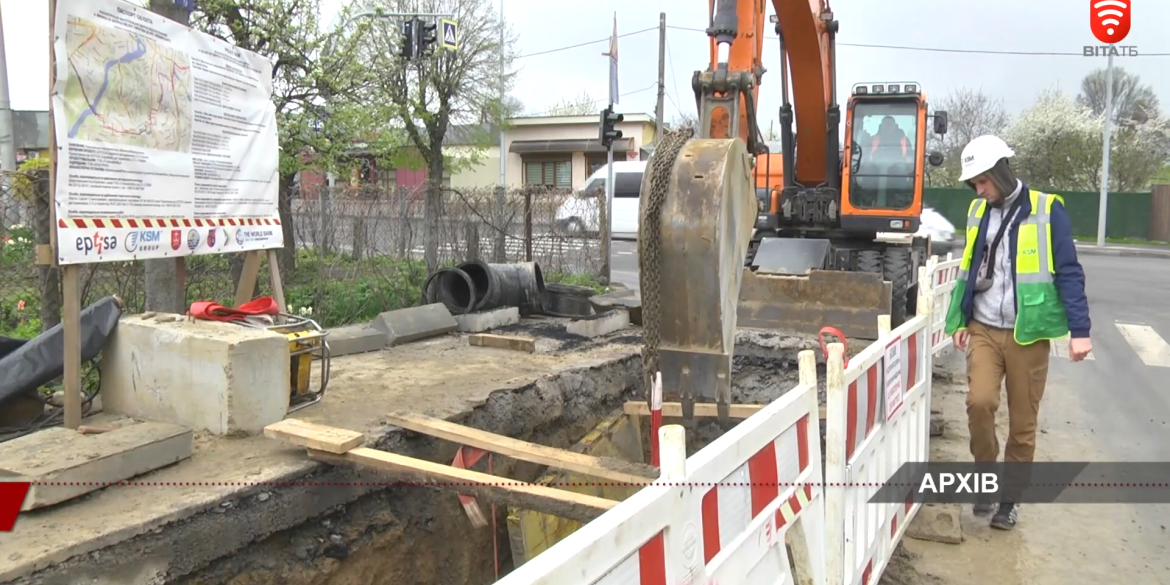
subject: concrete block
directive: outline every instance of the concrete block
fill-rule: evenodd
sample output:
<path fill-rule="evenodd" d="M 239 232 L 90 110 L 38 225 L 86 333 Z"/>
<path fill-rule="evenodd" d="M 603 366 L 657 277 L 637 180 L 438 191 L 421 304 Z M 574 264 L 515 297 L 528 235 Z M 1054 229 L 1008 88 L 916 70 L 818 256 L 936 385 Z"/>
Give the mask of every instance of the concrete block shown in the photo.
<path fill-rule="evenodd" d="M 460 332 L 477 333 L 500 327 L 517 324 L 521 321 L 518 307 L 505 307 L 485 312 L 454 316 Z"/>
<path fill-rule="evenodd" d="M 642 309 L 640 296 L 637 291 L 630 289 L 624 289 L 589 298 L 595 313 L 600 314 L 614 308 L 623 308 L 627 310 L 630 322 L 637 325 L 642 326 Z"/>
<path fill-rule="evenodd" d="M 566 325 L 566 332 L 591 338 L 611 333 L 629 326 L 630 322 L 629 313 L 626 309 L 616 309 L 604 314 L 591 318 L 575 320 Z"/>
<path fill-rule="evenodd" d="M 387 346 L 395 346 L 452 332 L 458 328 L 458 324 L 447 308 L 441 302 L 381 313 L 371 322 L 371 326 L 385 334 Z"/>
<path fill-rule="evenodd" d="M 916 539 L 951 544 L 959 544 L 963 541 L 960 517 L 960 506 L 956 504 L 924 504 L 910 524 L 906 531 L 906 535 Z"/>
<path fill-rule="evenodd" d="M 366 324 L 357 324 L 329 330 L 327 339 L 330 350 L 330 355 L 334 357 L 380 350 L 386 346 L 386 334 Z"/>
<path fill-rule="evenodd" d="M 47 428 L 0 445 L 0 476 L 7 480 L 33 482 L 21 510 L 30 510 L 63 502 L 102 488 L 106 484 L 125 480 L 188 458 L 193 454 L 192 430 L 177 425 L 121 419 L 110 432 L 88 435 L 60 427 Z"/>
<path fill-rule="evenodd" d="M 288 339 L 279 333 L 228 323 L 183 319 L 167 323 L 127 316 L 122 318 L 104 351 L 102 361 L 101 394 L 105 411 L 153 421 L 177 424 L 219 435 L 261 433 L 264 427 L 283 419 L 287 413 L 290 393 L 290 361 Z"/>

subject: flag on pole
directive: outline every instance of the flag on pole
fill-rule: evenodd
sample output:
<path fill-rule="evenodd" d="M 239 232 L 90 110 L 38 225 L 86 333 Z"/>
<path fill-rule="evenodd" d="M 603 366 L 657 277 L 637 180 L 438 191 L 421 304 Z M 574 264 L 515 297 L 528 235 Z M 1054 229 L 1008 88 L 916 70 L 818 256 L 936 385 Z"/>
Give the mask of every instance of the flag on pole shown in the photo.
<path fill-rule="evenodd" d="M 619 99 L 618 76 L 618 38 L 616 12 L 615 10 L 613 29 L 610 41 L 609 51 L 603 54 L 609 57 L 609 99 L 610 103 L 616 105 Z"/>

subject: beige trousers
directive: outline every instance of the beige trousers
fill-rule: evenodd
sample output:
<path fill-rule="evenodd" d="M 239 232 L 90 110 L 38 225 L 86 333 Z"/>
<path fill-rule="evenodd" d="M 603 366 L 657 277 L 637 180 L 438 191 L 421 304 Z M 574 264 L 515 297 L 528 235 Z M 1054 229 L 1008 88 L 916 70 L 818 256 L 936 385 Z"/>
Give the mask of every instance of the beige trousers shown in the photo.
<path fill-rule="evenodd" d="M 995 424 L 995 419 L 1001 398 L 1001 389 L 1005 380 L 1009 419 L 1009 433 L 1004 456 L 1004 462 L 1032 462 L 1035 454 L 1038 411 L 1045 388 L 1049 364 L 1050 341 L 1045 340 L 1024 346 L 1015 343 L 1012 330 L 993 328 L 973 320 L 968 326 L 969 338 L 967 356 L 968 386 L 967 407 L 970 436 L 970 451 L 976 463 L 992 463 L 998 461 L 999 445 Z"/>

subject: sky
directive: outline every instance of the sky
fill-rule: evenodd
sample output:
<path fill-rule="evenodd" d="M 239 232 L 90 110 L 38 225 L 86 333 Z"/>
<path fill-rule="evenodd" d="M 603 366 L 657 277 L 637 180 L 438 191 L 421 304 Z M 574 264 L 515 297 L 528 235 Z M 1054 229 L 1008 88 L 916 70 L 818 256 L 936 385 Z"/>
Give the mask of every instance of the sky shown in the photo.
<path fill-rule="evenodd" d="M 975 88 L 1001 99 L 1010 113 L 1029 107 L 1039 90 L 1056 87 L 1075 95 L 1085 73 L 1105 65 L 1105 57 L 1082 57 L 1083 45 L 1101 45 L 1090 33 L 1088 2 L 1068 0 L 982 0 L 978 2 L 951 0 L 834 0 L 830 4 L 840 25 L 837 76 L 842 104 L 852 84 L 866 82 L 918 82 L 929 99 L 962 87 Z M 540 114 L 561 100 L 586 92 L 604 108 L 608 82 L 607 43 L 616 11 L 619 34 L 651 29 L 619 40 L 619 113 L 655 113 L 659 12 L 666 12 L 667 26 L 702 30 L 707 26 L 707 2 L 672 0 L 492 0 L 497 7 L 503 2 L 504 15 L 518 35 L 521 57 L 515 64 L 521 73 L 512 93 L 524 102 L 528 114 Z M 48 62 L 48 0 L 0 0 L 12 107 L 17 110 L 47 110 Z M 1170 112 L 1170 42 L 1159 23 L 1170 23 L 1170 1 L 1140 0 L 1132 16 L 1132 30 L 1122 44 L 1136 46 L 1143 56 L 1115 58 L 1115 64 L 1141 76 L 1160 96 L 1165 110 Z M 665 115 L 666 121 L 697 111 L 689 81 L 694 71 L 706 67 L 708 52 L 705 33 L 671 28 L 667 32 Z M 767 69 L 760 92 L 760 122 L 765 131 L 781 107 L 778 42 L 769 30 L 765 44 L 764 64 Z M 330 22 L 347 0 L 323 0 L 322 22 Z M 986 54 L 977 51 L 1068 53 L 1064 55 Z M 846 44 L 912 46 L 921 50 L 850 46 Z M 549 51 L 592 41 L 601 41 L 567 50 Z"/>

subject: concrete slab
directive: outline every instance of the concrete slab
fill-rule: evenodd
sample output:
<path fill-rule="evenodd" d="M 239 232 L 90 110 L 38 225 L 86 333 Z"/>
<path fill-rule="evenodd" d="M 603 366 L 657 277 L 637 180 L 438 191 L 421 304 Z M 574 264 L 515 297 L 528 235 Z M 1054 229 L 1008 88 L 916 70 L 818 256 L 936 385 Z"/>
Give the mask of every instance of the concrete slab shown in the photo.
<path fill-rule="evenodd" d="M 457 329 L 458 324 L 447 308 L 441 302 L 381 313 L 371 322 L 371 326 L 386 334 L 386 346 L 395 346 L 453 332 Z"/>
<path fill-rule="evenodd" d="M 518 307 L 503 307 L 490 311 L 454 316 L 460 332 L 477 333 L 500 327 L 518 324 L 520 320 L 520 313 Z"/>
<path fill-rule="evenodd" d="M 906 535 L 915 539 L 951 544 L 961 544 L 963 539 L 960 517 L 960 508 L 958 504 L 924 504 L 910 524 L 906 531 Z"/>
<path fill-rule="evenodd" d="M 327 339 L 331 356 L 335 357 L 380 350 L 386 347 L 387 337 L 385 333 L 367 324 L 358 324 L 329 330 Z"/>
<path fill-rule="evenodd" d="M 252 550 L 267 537 L 353 504 L 372 492 L 384 490 L 385 477 L 308 461 L 303 448 L 294 448 L 263 436 L 232 438 L 198 436 L 191 459 L 135 478 L 138 487 L 112 487 L 66 504 L 20 514 L 16 530 L 4 536 L 4 554 L 0 555 L 0 582 L 79 583 L 148 583 L 163 574 L 169 582 L 208 568 L 213 561 Z M 379 351 L 333 359 L 329 394 L 325 400 L 296 414 L 299 419 L 363 432 L 366 444 L 433 461 L 450 462 L 456 447 L 440 441 L 410 439 L 385 424 L 383 413 L 409 408 L 426 415 L 480 426 L 508 436 L 546 440 L 533 431 L 554 423 L 589 429 L 603 418 L 582 420 L 583 405 L 594 399 L 614 404 L 630 399 L 629 389 L 641 383 L 639 345 L 596 341 L 575 345 L 573 352 L 553 354 L 512 352 L 503 360 L 500 352 L 469 346 L 462 336 L 448 336 Z M 230 563 L 224 566 L 232 575 L 206 582 L 230 581 L 241 570 L 263 572 L 254 565 L 244 569 Z M 385 505 L 362 517 L 362 522 L 387 522 Z M 520 398 L 539 386 L 542 399 L 524 406 Z M 319 569 L 308 569 L 307 575 L 321 576 Z M 499 458 L 496 473 L 505 473 Z M 376 533 L 386 526 L 369 526 Z"/>
<path fill-rule="evenodd" d="M 87 435 L 61 427 L 53 427 L 0 444 L 0 474 L 13 480 L 34 482 L 21 509 L 27 511 L 63 502 L 103 488 L 110 483 L 126 480 L 191 457 L 193 447 L 191 430 L 177 425 L 121 419 L 121 421 L 103 422 L 103 426 L 117 427 L 107 433 Z"/>
<path fill-rule="evenodd" d="M 182 319 L 170 322 L 127 316 L 122 318 L 102 356 L 101 394 L 105 411 L 142 419 L 175 424 L 220 435 L 261 433 L 264 427 L 284 418 L 288 410 L 290 358 L 287 338 L 281 334 L 227 323 Z"/>
<path fill-rule="evenodd" d="M 630 323 L 642 326 L 642 308 L 640 296 L 636 291 L 629 289 L 624 289 L 589 298 L 595 312 L 599 314 L 614 308 L 624 308 L 628 311 Z"/>
<path fill-rule="evenodd" d="M 615 332 L 629 326 L 630 322 L 629 311 L 622 309 L 616 309 L 593 318 L 575 320 L 566 325 L 566 332 L 591 338 Z"/>

